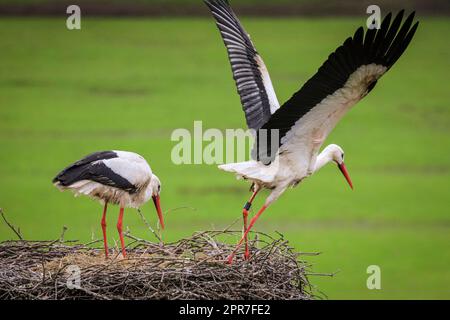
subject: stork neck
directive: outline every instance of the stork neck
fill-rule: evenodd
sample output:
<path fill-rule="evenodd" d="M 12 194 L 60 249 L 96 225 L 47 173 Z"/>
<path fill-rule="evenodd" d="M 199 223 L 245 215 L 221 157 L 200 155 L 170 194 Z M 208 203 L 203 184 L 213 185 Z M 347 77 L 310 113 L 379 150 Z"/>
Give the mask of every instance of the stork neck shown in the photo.
<path fill-rule="evenodd" d="M 316 172 L 319 170 L 328 163 L 332 161 L 333 161 L 331 154 L 328 149 L 324 149 L 317 157 L 316 162 L 314 168 L 314 172 Z"/>
<path fill-rule="evenodd" d="M 145 190 L 144 199 L 145 202 L 149 201 L 152 196 L 153 192 L 152 186 L 149 184 L 146 188 Z"/>

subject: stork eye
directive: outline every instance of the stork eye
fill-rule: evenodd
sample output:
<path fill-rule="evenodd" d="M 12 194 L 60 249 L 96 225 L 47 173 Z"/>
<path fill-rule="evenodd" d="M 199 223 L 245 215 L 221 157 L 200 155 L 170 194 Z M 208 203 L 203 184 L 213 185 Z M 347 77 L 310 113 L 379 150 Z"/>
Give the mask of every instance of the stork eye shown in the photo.
<path fill-rule="evenodd" d="M 158 191 L 159 193 L 161 189 L 161 185 L 158 185 Z"/>
<path fill-rule="evenodd" d="M 344 160 L 344 153 L 342 153 L 341 158 L 342 156 L 342 160 Z"/>

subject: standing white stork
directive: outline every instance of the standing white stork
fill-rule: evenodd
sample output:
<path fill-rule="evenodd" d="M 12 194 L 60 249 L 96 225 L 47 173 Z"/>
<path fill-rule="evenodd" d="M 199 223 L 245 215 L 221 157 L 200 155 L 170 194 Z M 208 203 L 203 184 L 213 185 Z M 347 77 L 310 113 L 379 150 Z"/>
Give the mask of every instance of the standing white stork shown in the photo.
<path fill-rule="evenodd" d="M 152 198 L 157 212 L 161 227 L 164 228 L 163 218 L 160 203 L 160 198 L 161 184 L 159 178 L 153 174 L 149 165 L 143 157 L 133 152 L 121 151 L 102 151 L 100 152 L 95 152 L 70 165 L 63 170 L 53 179 L 53 183 L 61 190 L 70 190 L 74 192 L 75 196 L 84 195 L 100 201 L 104 206 L 101 223 L 103 235 L 105 253 L 106 259 L 108 256 L 108 248 L 106 234 L 106 214 L 108 203 L 119 205 L 120 209 L 117 227 L 119 233 L 123 258 L 126 254 L 122 229 L 122 222 L 125 207 L 138 208 Z"/>
<path fill-rule="evenodd" d="M 313 77 L 280 108 L 267 68 L 241 24 L 226 0 L 205 0 L 215 19 L 227 49 L 233 75 L 245 114 L 248 127 L 257 133 L 251 161 L 221 165 L 220 169 L 235 173 L 238 177 L 253 181 L 253 194 L 243 208 L 244 234 L 237 247 L 229 257 L 228 262 L 231 263 L 234 255 L 244 240 L 246 245 L 245 258 L 249 256 L 247 241 L 248 233 L 265 209 L 279 197 L 288 187 L 292 187 L 311 175 L 328 163 L 335 162 L 352 188 L 352 184 L 344 163 L 344 153 L 341 147 L 331 144 L 319 153 L 320 148 L 331 131 L 346 112 L 372 90 L 381 76 L 388 71 L 406 49 L 414 35 L 418 25 L 417 21 L 413 26 L 414 12 L 410 14 L 402 24 L 404 11 L 399 12 L 391 23 L 391 12 L 385 17 L 379 29 L 370 29 L 366 31 L 361 27 L 329 56 Z M 255 196 L 262 187 L 272 190 L 264 204 L 247 226 L 247 215 Z"/>

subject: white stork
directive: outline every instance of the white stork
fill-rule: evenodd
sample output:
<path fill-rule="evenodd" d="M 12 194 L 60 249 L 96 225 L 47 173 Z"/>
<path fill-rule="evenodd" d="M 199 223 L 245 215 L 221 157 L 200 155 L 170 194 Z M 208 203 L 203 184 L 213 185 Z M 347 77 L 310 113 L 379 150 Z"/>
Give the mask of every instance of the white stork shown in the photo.
<path fill-rule="evenodd" d="M 108 248 L 106 236 L 106 213 L 108 204 L 115 204 L 120 206 L 119 219 L 118 217 L 117 228 L 119 233 L 123 258 L 126 254 L 122 229 L 122 222 L 125 207 L 138 208 L 152 198 L 157 212 L 161 227 L 164 228 L 163 218 L 160 203 L 160 198 L 161 184 L 159 179 L 152 171 L 146 160 L 141 156 L 133 152 L 121 151 L 102 151 L 100 152 L 95 152 L 70 165 L 60 172 L 53 180 L 54 185 L 61 190 L 70 190 L 74 192 L 75 196 L 84 195 L 100 201 L 104 206 L 101 223 L 103 235 L 105 253 L 106 259 L 108 256 Z"/>
<path fill-rule="evenodd" d="M 381 76 L 388 71 L 406 49 L 414 35 L 419 23 L 413 25 L 414 11 L 402 23 L 404 11 L 399 12 L 391 23 L 391 12 L 385 17 L 379 29 L 370 29 L 366 31 L 361 27 L 329 56 L 314 76 L 310 79 L 280 108 L 267 68 L 241 24 L 226 0 L 204 0 L 215 19 L 227 50 L 237 88 L 249 128 L 254 130 L 256 139 L 252 154 L 253 160 L 244 162 L 221 165 L 219 168 L 251 181 L 253 193 L 243 210 L 244 226 L 244 234 L 237 247 L 229 257 L 228 262 L 231 263 L 234 255 L 244 240 L 246 245 L 245 258 L 249 256 L 247 241 L 248 232 L 266 208 L 278 198 L 288 187 L 292 187 L 311 175 L 328 163 L 335 162 L 352 188 L 352 184 L 344 163 L 344 150 L 337 145 L 331 144 L 319 152 L 320 148 L 331 131 L 346 112 L 372 90 Z M 272 190 L 264 204 L 247 226 L 247 215 L 255 196 L 263 187 Z M 260 133 L 265 131 L 265 136 Z"/>

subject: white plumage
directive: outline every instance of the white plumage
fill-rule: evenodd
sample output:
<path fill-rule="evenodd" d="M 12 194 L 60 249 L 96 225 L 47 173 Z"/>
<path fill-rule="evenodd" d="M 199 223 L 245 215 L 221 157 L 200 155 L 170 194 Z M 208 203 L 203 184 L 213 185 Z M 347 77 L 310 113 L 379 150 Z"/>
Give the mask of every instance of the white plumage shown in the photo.
<path fill-rule="evenodd" d="M 104 206 L 102 221 L 102 225 L 105 249 L 105 255 L 108 256 L 108 250 L 106 238 L 106 213 L 108 204 L 115 204 L 120 206 L 119 220 L 117 226 L 119 232 L 122 248 L 123 257 L 126 255 L 122 231 L 122 221 L 124 208 L 128 207 L 135 208 L 139 208 L 152 198 L 160 221 L 161 227 L 164 228 L 162 213 L 160 205 L 160 199 L 161 183 L 158 177 L 152 173 L 150 166 L 144 158 L 136 153 L 125 151 L 114 151 L 106 151 L 96 152 L 89 155 L 67 167 L 58 174 L 53 180 L 54 185 L 61 190 L 69 190 L 73 192 L 75 196 L 84 195 L 101 202 Z"/>
<path fill-rule="evenodd" d="M 368 94 L 375 86 L 380 77 L 385 74 L 405 51 L 413 37 L 418 26 L 418 21 L 413 26 L 414 12 L 403 21 L 403 10 L 397 14 L 391 23 L 392 13 L 385 17 L 379 29 L 370 29 L 366 31 L 361 27 L 330 55 L 314 76 L 310 79 L 286 102 L 280 107 L 267 69 L 261 57 L 230 6 L 227 0 L 205 0 L 215 19 L 228 53 L 234 79 L 240 96 L 248 127 L 256 132 L 253 159 L 245 162 L 220 165 L 220 169 L 233 173 L 239 178 L 249 179 L 252 183 L 253 193 L 243 210 L 245 234 L 239 243 L 246 242 L 245 258 L 249 255 L 247 244 L 247 234 L 263 211 L 289 187 L 294 187 L 328 163 L 335 162 L 352 188 L 352 184 L 344 163 L 344 151 L 337 145 L 331 144 L 319 152 L 326 138 L 349 109 Z M 247 227 L 247 215 L 255 196 L 263 187 L 272 190 L 263 205 Z M 235 252 L 230 255 L 230 263 Z"/>
<path fill-rule="evenodd" d="M 103 159 L 92 162 L 91 165 L 95 165 L 102 164 L 110 169 L 116 174 L 124 178 L 136 187 L 136 192 L 130 192 L 121 188 L 103 184 L 98 182 L 87 179 L 81 180 L 67 186 L 63 186 L 58 180 L 55 184 L 60 190 L 70 190 L 74 192 L 75 196 L 84 195 L 100 201 L 103 205 L 106 202 L 124 207 L 139 208 L 145 203 L 149 201 L 153 193 L 157 193 L 160 186 L 160 182 L 157 176 L 153 174 L 151 168 L 144 158 L 136 153 L 124 151 L 114 151 L 118 156 L 117 158 L 107 159 Z"/>

